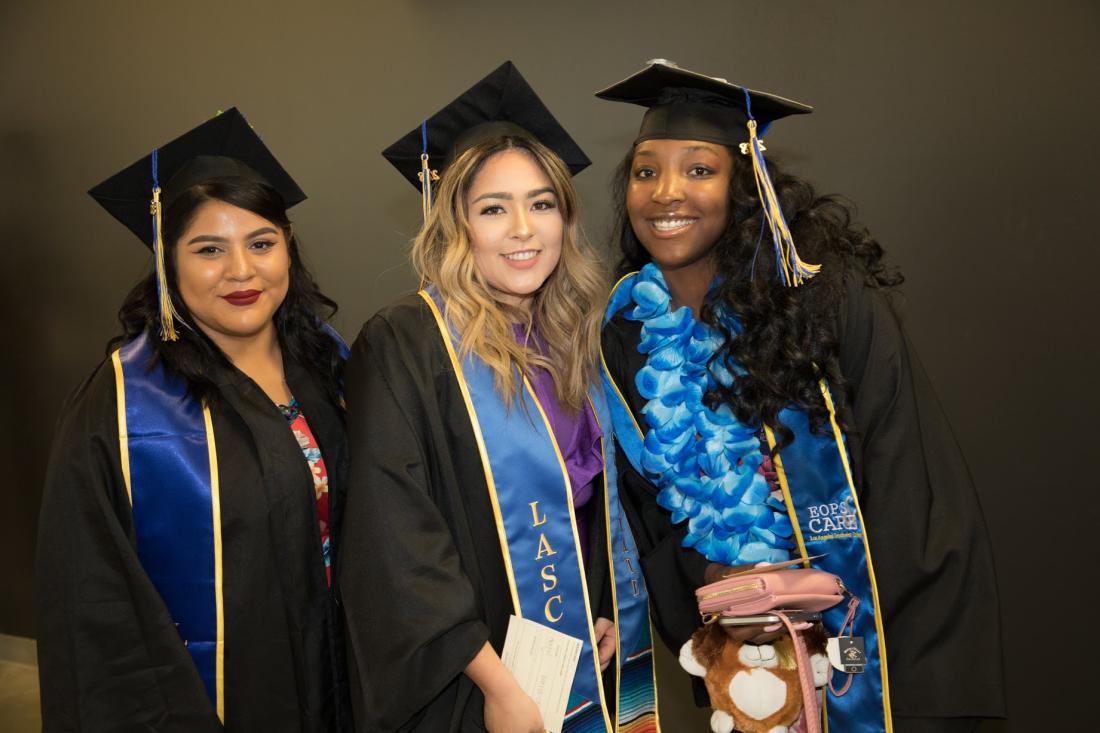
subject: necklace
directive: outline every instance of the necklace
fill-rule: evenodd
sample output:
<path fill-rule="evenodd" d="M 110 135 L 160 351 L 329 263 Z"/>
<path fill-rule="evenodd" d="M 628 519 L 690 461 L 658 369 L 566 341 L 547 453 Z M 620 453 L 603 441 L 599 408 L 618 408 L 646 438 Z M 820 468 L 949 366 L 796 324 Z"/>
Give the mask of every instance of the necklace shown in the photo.
<path fill-rule="evenodd" d="M 782 497 L 773 493 L 760 469 L 763 461 L 758 427 L 742 424 L 726 403 L 713 410 L 704 403 L 704 396 L 719 385 L 729 388 L 744 369 L 733 360 L 714 358 L 725 341 L 720 331 L 694 318 L 690 307 L 671 308 L 671 294 L 657 265 L 648 263 L 630 283 L 633 307 L 624 311 L 625 318 L 642 323 L 638 352 L 646 355 L 646 362 L 635 377 L 639 393 L 648 401 L 642 411 L 647 424 L 641 467 L 658 488 L 657 504 L 671 512 L 674 525 L 687 521 L 687 532 L 682 546 L 694 548 L 711 561 L 729 565 L 788 560 L 793 531 Z M 743 330 L 737 318 L 719 305 L 719 317 L 735 337 Z"/>

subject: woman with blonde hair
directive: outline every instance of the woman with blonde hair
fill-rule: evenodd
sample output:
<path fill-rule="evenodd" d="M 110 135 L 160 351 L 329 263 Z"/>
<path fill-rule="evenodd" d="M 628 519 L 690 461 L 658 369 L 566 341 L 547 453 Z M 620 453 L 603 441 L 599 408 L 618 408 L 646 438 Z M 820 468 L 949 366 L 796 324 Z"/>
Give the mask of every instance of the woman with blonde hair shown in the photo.
<path fill-rule="evenodd" d="M 618 501 L 611 440 L 605 440 L 606 403 L 598 385 L 599 319 L 606 288 L 602 268 L 581 237 L 572 176 L 589 162 L 510 63 L 506 63 L 384 153 L 423 193 L 426 222 L 413 243 L 412 260 L 423 289 L 382 309 L 361 330 L 345 373 L 352 457 L 343 588 L 357 726 L 369 731 L 569 731 L 656 730 L 646 592 Z M 507 636 L 520 633 L 512 615 L 576 638 L 580 653 L 564 707 L 534 700 L 501 660 Z M 442 158 L 442 176 L 431 166 Z"/>

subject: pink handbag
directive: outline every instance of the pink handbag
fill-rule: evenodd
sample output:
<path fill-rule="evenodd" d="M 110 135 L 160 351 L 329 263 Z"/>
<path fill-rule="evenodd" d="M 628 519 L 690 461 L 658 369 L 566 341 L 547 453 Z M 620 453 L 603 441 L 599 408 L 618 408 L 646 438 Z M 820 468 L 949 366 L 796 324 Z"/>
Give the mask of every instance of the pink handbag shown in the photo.
<path fill-rule="evenodd" d="M 844 587 L 839 577 L 827 572 L 810 568 L 790 568 L 770 570 L 766 566 L 751 572 L 736 574 L 700 588 L 696 592 L 699 610 L 702 615 L 743 616 L 765 613 L 775 610 L 792 610 L 818 612 L 830 608 L 843 600 Z"/>

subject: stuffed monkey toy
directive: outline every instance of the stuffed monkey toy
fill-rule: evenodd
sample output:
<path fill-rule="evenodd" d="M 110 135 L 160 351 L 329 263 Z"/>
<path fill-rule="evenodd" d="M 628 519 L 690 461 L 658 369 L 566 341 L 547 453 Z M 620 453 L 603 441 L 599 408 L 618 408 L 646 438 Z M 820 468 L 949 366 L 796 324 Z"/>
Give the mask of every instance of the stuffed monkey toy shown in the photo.
<path fill-rule="evenodd" d="M 689 673 L 703 678 L 714 710 L 711 719 L 713 733 L 785 733 L 800 720 L 803 702 L 793 640 L 787 634 L 767 644 L 755 644 L 732 640 L 718 623 L 701 627 L 681 649 L 679 659 L 681 666 Z M 828 682 L 831 667 L 825 652 L 826 634 L 821 624 L 817 623 L 802 633 L 810 660 L 814 686 L 819 689 Z"/>

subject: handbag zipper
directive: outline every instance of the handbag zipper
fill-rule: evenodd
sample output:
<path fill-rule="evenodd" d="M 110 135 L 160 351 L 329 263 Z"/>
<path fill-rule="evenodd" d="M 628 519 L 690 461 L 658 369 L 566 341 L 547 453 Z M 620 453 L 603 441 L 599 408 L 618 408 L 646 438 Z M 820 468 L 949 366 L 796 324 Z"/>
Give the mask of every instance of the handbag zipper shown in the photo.
<path fill-rule="evenodd" d="M 764 580 L 754 580 L 754 581 L 729 588 L 714 591 L 704 595 L 699 599 L 700 601 L 723 597 L 735 593 L 765 587 Z"/>

